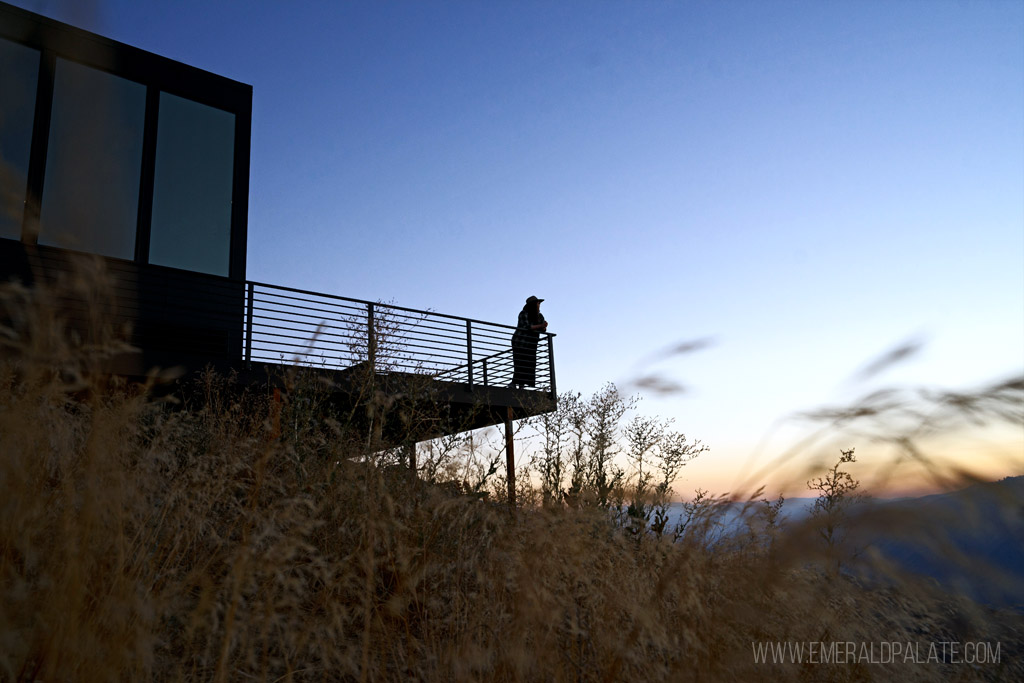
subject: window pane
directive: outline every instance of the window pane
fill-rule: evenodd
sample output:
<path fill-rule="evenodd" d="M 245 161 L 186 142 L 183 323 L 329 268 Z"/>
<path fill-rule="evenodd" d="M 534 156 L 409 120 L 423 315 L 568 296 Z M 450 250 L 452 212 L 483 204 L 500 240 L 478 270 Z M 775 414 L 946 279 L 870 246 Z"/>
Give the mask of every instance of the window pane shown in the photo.
<path fill-rule="evenodd" d="M 40 56 L 39 51 L 4 39 L 0 39 L 0 135 L 0 238 L 20 239 L 28 172 Z"/>
<path fill-rule="evenodd" d="M 227 276 L 230 257 L 230 237 L 234 156 L 235 114 L 162 92 L 160 96 L 150 254 L 150 263 Z"/>
<path fill-rule="evenodd" d="M 57 59 L 54 91 L 44 184 L 42 192 L 40 243 L 128 259 L 134 258 L 145 110 L 145 86 L 68 60 Z"/>

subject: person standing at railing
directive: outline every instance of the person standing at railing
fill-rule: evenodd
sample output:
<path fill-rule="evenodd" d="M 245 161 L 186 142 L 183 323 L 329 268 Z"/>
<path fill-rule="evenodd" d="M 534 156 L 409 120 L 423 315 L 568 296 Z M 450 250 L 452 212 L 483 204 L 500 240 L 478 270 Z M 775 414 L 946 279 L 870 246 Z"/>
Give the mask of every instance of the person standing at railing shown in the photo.
<path fill-rule="evenodd" d="M 536 355 L 540 333 L 546 331 L 548 325 L 540 311 L 540 303 L 545 301 L 534 296 L 530 296 L 522 310 L 519 314 L 517 327 L 512 337 L 512 346 L 514 370 L 511 387 L 517 387 L 534 386 L 537 362 Z"/>

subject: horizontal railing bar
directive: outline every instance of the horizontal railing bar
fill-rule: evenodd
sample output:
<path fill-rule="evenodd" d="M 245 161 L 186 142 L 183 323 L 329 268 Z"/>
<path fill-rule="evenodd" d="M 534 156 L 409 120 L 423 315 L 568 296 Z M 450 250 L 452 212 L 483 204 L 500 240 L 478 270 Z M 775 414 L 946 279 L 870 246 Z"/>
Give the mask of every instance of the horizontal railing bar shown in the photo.
<path fill-rule="evenodd" d="M 257 335 L 260 329 L 266 328 L 277 329 L 283 329 L 291 331 L 308 333 L 304 338 L 321 339 L 329 337 L 338 340 L 324 339 L 328 344 L 341 344 L 349 342 L 339 340 L 352 340 L 362 346 L 366 345 L 366 334 L 344 334 L 337 332 L 326 331 L 332 329 L 341 329 L 321 326 L 299 329 L 266 323 L 262 323 L 252 331 Z M 437 348 L 460 348 L 459 345 L 449 342 L 435 342 L 429 346 L 414 342 L 430 342 L 434 340 L 411 337 L 403 339 L 394 338 L 378 346 L 400 348 L 422 348 L 426 349 Z M 272 320 L 276 322 L 289 322 L 291 321 L 265 316 L 253 316 L 265 320 Z"/>
<path fill-rule="evenodd" d="M 272 364 L 284 364 L 297 365 L 301 367 L 330 369 L 341 371 L 345 370 L 348 366 L 314 360 L 295 357 L 288 358 L 286 353 L 276 356 L 254 355 L 252 360 Z M 446 378 L 447 371 L 439 373 L 421 372 L 425 369 L 421 366 L 393 366 L 393 368 L 380 369 L 376 374 L 386 374 L 396 368 L 400 370 L 406 368 L 413 371 L 406 374 L 419 375 L 437 381 L 455 384 L 466 384 L 461 378 Z M 550 378 L 540 378 L 533 387 L 523 389 L 529 391 L 545 391 L 550 389 Z M 507 379 L 513 375 L 511 373 L 497 374 L 487 386 L 497 386 L 507 384 Z"/>
<path fill-rule="evenodd" d="M 453 367 L 445 368 L 444 373 L 465 373 L 465 366 L 460 367 Z M 506 371 L 511 369 L 511 366 L 500 366 L 502 367 L 493 368 L 489 367 L 489 374 Z"/>
<path fill-rule="evenodd" d="M 277 315 L 296 323 L 321 325 L 337 329 L 345 329 L 365 333 L 366 327 L 365 321 L 358 325 L 345 321 L 340 321 L 329 316 L 325 316 L 321 313 L 309 313 L 260 305 L 254 304 L 254 313 L 259 312 Z"/>
<path fill-rule="evenodd" d="M 510 330 L 505 328 L 492 328 L 485 326 L 479 326 L 481 327 L 473 326 L 474 333 L 479 331 L 489 336 L 499 336 L 504 339 L 511 339 L 511 338 L 515 332 L 515 329 Z"/>
<path fill-rule="evenodd" d="M 339 371 L 344 369 L 343 366 L 328 364 L 316 364 L 308 362 L 303 362 L 293 358 L 285 358 L 274 356 L 253 356 L 252 361 L 276 365 L 305 367 L 310 368 Z"/>
<path fill-rule="evenodd" d="M 247 344 L 243 357 L 262 362 L 292 363 L 308 367 L 342 370 L 367 361 L 368 354 L 374 358 L 377 373 L 409 371 L 456 384 L 477 383 L 483 386 L 505 385 L 515 374 L 515 360 L 511 344 L 515 326 L 294 288 L 249 281 L 246 288 L 249 293 L 241 310 Z M 552 368 L 545 345 L 556 335 L 547 332 L 537 334 L 536 361 L 533 365 L 537 387 L 553 386 Z M 469 367 L 477 368 L 470 375 L 465 371 Z M 486 366 L 487 373 L 480 373 L 481 366 Z"/>
<path fill-rule="evenodd" d="M 268 328 L 273 329 L 278 329 L 287 330 L 295 332 L 302 332 L 306 330 L 297 330 L 293 327 L 288 327 L 266 323 L 262 323 L 258 328 L 254 326 L 253 334 L 260 334 L 259 330 Z M 360 341 L 365 345 L 365 336 L 353 335 L 347 335 L 330 332 L 322 332 L 322 336 L 330 336 L 342 339 L 348 339 Z M 273 320 L 279 322 L 290 322 L 286 320 L 281 320 L 264 316 L 259 317 L 264 320 Z M 308 335 L 300 338 L 317 338 L 316 333 L 311 337 Z M 339 344 L 344 342 L 336 341 L 330 343 Z"/>
<path fill-rule="evenodd" d="M 342 330 L 345 326 L 337 323 L 350 323 L 354 325 L 361 325 L 366 323 L 361 319 L 347 321 L 343 320 L 331 320 L 333 324 L 329 324 L 322 315 L 314 315 L 298 312 L 292 313 L 288 310 L 282 310 L 278 308 L 267 308 L 262 306 L 253 308 L 261 311 L 292 315 L 296 317 L 302 317 L 320 320 L 324 326 Z M 448 329 L 425 324 L 419 324 L 409 328 L 397 328 L 402 331 L 423 330 L 432 329 L 447 332 Z M 500 337 L 492 335 L 480 334 L 484 338 L 498 340 L 494 345 L 507 343 L 511 337 Z M 437 335 L 424 332 L 425 336 L 436 338 L 448 338 L 461 340 L 463 336 Z M 285 304 L 256 299 L 253 303 L 260 303 L 281 306 Z M 324 313 L 324 311 L 309 307 L 296 306 L 298 309 Z M 289 322 L 302 323 L 297 320 Z"/>
<path fill-rule="evenodd" d="M 254 348 L 269 344 L 276 346 L 287 346 L 291 348 L 302 348 L 307 349 L 311 352 L 327 353 L 334 357 L 342 357 L 366 359 L 364 354 L 352 352 L 342 348 L 318 347 L 303 343 L 296 338 L 285 335 L 271 335 L 252 340 Z M 377 358 L 383 361 L 392 361 L 402 359 L 420 359 L 451 368 L 451 363 L 460 356 L 447 355 L 439 353 L 424 353 L 417 355 L 399 353 L 395 354 L 377 354 Z"/>
<path fill-rule="evenodd" d="M 291 336 L 296 339 L 310 340 L 323 339 L 325 343 L 333 348 L 348 344 L 348 339 L 358 343 L 356 347 L 365 347 L 365 336 L 344 335 L 322 331 L 315 335 Z M 414 339 L 399 345 L 394 345 L 392 353 L 401 353 L 408 349 L 421 349 L 457 352 L 458 347 L 452 348 L 452 344 L 428 345 L 412 343 L 416 341 L 430 341 Z M 300 332 L 300 330 L 277 325 L 264 324 L 253 330 L 253 335 L 258 337 L 261 333 L 260 329 L 266 328 Z M 386 353 L 391 344 L 378 345 L 377 353 Z M 326 337 L 334 337 L 338 340 L 324 339 Z M 267 335 L 282 336 L 267 332 Z"/>
<path fill-rule="evenodd" d="M 320 317 L 326 317 L 338 320 L 345 315 L 352 315 L 349 321 L 355 324 L 365 324 L 367 317 L 365 314 L 361 315 L 354 315 L 359 309 L 353 309 L 354 314 L 342 313 L 335 311 L 327 311 L 323 309 L 307 306 L 303 306 L 295 304 L 290 304 L 273 300 L 254 298 L 254 304 L 262 304 L 268 306 L 276 306 L 287 307 L 287 310 L 310 311 L 317 313 Z"/>
<path fill-rule="evenodd" d="M 332 329 L 350 329 L 343 324 L 339 325 L 339 322 L 343 323 L 348 321 L 340 321 L 334 320 L 329 322 L 321 316 L 316 316 L 304 313 L 291 313 L 290 311 L 260 306 L 254 306 L 254 311 L 289 315 L 299 318 L 306 318 L 319 321 L 316 325 Z M 427 326 L 419 326 L 412 328 L 401 328 L 391 335 L 387 330 L 378 330 L 378 335 L 391 336 L 402 339 L 399 334 L 410 335 L 414 332 Z M 461 342 L 465 336 L 437 335 L 424 332 L 424 337 L 453 339 Z M 297 324 L 313 324 L 302 320 L 292 320 L 285 318 L 274 318 L 267 316 L 253 316 L 268 319 L 272 319 L 284 322 L 293 322 Z M 362 322 L 364 329 L 356 328 L 352 330 L 364 335 L 366 322 Z"/>
<path fill-rule="evenodd" d="M 286 335 L 267 333 L 261 336 L 253 338 L 253 344 L 254 348 L 261 344 L 271 344 L 279 346 L 287 346 L 291 348 L 301 348 L 314 350 L 318 347 L 302 343 L 303 338 L 290 335 Z M 461 357 L 437 353 L 429 353 L 418 356 L 424 358 L 453 360 Z M 377 358 L 384 360 L 393 360 L 405 357 L 400 354 L 389 355 L 377 353 Z M 320 347 L 319 350 L 325 352 L 331 352 L 334 356 L 339 351 L 343 352 L 346 350 L 333 347 Z M 288 339 L 299 340 L 299 343 L 283 341 L 277 341 L 266 337 L 271 337 L 279 339 Z"/>
<path fill-rule="evenodd" d="M 512 339 L 512 336 L 497 336 L 486 334 L 480 334 L 479 336 L 483 344 L 494 347 L 500 346 L 509 347 Z M 476 330 L 474 330 L 474 342 L 477 338 Z"/>
<path fill-rule="evenodd" d="M 270 296 L 301 301 L 314 301 L 318 300 L 327 305 L 343 306 L 349 308 L 358 308 L 362 310 L 366 310 L 368 302 L 326 293 L 317 293 L 280 286 L 262 286 L 257 283 L 251 283 L 254 287 L 254 294 Z M 304 294 L 307 296 L 300 297 L 290 296 L 295 293 Z"/>
<path fill-rule="evenodd" d="M 255 309 L 253 319 L 259 321 L 269 321 L 287 324 L 290 329 L 303 330 L 324 330 L 333 335 L 356 338 L 366 341 L 366 329 L 355 329 L 343 326 L 331 325 L 322 320 L 318 320 L 314 318 L 300 319 L 289 317 L 287 313 L 265 309 Z M 272 323 L 255 322 L 257 326 L 263 324 L 268 325 Z"/>
<path fill-rule="evenodd" d="M 384 308 L 439 317 L 461 321 L 468 321 L 472 323 L 515 330 L 516 326 L 467 318 L 441 313 L 416 309 L 390 304 L 314 292 L 301 289 L 251 281 L 245 281 L 257 287 L 263 287 L 273 290 L 285 291 L 342 301 L 346 301 L 366 305 L 373 305 L 375 309 Z M 553 333 L 542 332 L 542 335 L 554 336 Z"/>
<path fill-rule="evenodd" d="M 339 362 L 352 363 L 359 362 L 361 357 L 352 355 L 328 353 L 323 350 L 287 341 L 281 341 L 270 339 L 266 339 L 252 345 L 254 350 L 259 350 L 279 352 L 285 350 L 290 350 L 301 355 L 318 355 L 335 359 Z"/>
<path fill-rule="evenodd" d="M 347 347 L 341 346 L 329 346 L 331 345 L 317 347 L 316 345 L 310 344 L 308 338 L 292 335 L 266 332 L 253 336 L 253 344 L 256 345 L 263 342 L 270 343 L 283 343 L 273 340 L 282 339 L 286 339 L 293 340 L 292 345 L 297 346 L 302 346 L 308 348 L 319 348 L 326 352 L 329 351 L 335 354 L 342 353 L 348 353 L 355 356 Z"/>
<path fill-rule="evenodd" d="M 414 333 L 418 333 L 418 336 L 424 339 L 451 339 L 461 343 L 464 347 L 466 338 L 464 333 L 460 336 L 456 336 L 444 334 L 439 334 L 427 332 L 420 332 L 420 328 L 412 328 L 404 331 L 411 338 L 417 338 L 412 336 Z M 387 334 L 387 332 L 383 332 L 382 334 Z"/>
<path fill-rule="evenodd" d="M 314 351 L 304 348 L 297 348 L 291 345 L 272 342 L 268 342 L 258 345 L 254 345 L 253 350 L 254 355 L 270 353 L 292 355 L 300 357 L 316 358 L 320 360 L 333 363 L 342 364 L 346 367 L 353 365 L 359 362 L 357 359 L 340 357 L 329 355 L 320 356 L 316 355 Z"/>
<path fill-rule="evenodd" d="M 366 360 L 358 356 L 346 357 L 340 357 L 334 354 L 316 355 L 318 350 L 307 346 L 294 344 L 289 342 L 278 342 L 270 340 L 265 340 L 260 344 L 253 344 L 253 358 L 262 357 L 257 354 L 274 353 L 304 357 L 315 358 L 318 363 L 330 362 L 337 367 L 350 367 Z M 422 367 L 429 364 L 437 375 L 454 374 L 464 370 L 464 366 L 454 366 L 445 365 L 438 367 L 438 362 L 424 359 L 398 358 L 382 359 L 384 365 L 409 368 Z M 489 373 L 498 376 L 513 369 L 508 363 L 500 366 L 489 368 Z M 537 370 L 542 379 L 549 367 L 538 365 Z M 273 346 L 282 348 L 269 348 Z"/>
<path fill-rule="evenodd" d="M 293 323 L 292 325 L 286 326 L 275 325 L 270 322 L 261 322 L 253 329 L 268 328 L 286 329 L 303 333 L 312 338 L 327 337 L 358 341 L 365 345 L 366 339 L 366 334 L 350 334 L 343 328 L 339 328 L 303 322 L 299 322 L 263 315 L 253 317 L 263 321 L 270 321 L 282 323 Z"/>
<path fill-rule="evenodd" d="M 451 338 L 465 339 L 465 330 L 464 326 L 454 327 L 439 327 L 432 325 L 426 323 L 435 321 L 425 321 L 418 324 L 401 329 L 409 329 L 418 330 L 422 329 L 435 330 L 446 333 L 461 332 L 461 334 Z M 437 335 L 440 336 L 448 336 L 446 335 Z"/>
<path fill-rule="evenodd" d="M 329 358 L 322 358 L 306 353 L 290 353 L 285 350 L 281 350 L 262 348 L 254 348 L 253 360 L 261 360 L 274 357 L 274 353 L 280 356 L 290 356 L 292 360 L 297 360 L 309 365 L 313 365 L 346 369 L 353 367 L 358 364 L 343 365 Z M 381 374 L 398 369 L 425 371 L 431 376 L 443 376 L 449 373 L 449 368 L 437 368 L 418 363 L 391 363 L 386 366 L 377 369 L 377 373 Z"/>
<path fill-rule="evenodd" d="M 298 325 L 302 325 L 347 331 L 365 336 L 366 327 L 356 328 L 342 325 L 332 324 L 321 317 L 305 314 L 254 306 L 253 317 L 258 318 L 282 321 Z"/>
<path fill-rule="evenodd" d="M 257 287 L 263 287 L 270 290 L 285 291 L 334 300 L 351 302 L 366 305 L 372 305 L 376 308 L 386 308 L 396 310 L 429 315 L 464 321 L 468 319 L 456 316 L 389 304 L 357 299 L 296 288 L 252 281 L 245 281 Z M 478 322 L 482 324 L 495 324 L 469 319 L 472 322 Z M 514 326 L 505 326 L 507 327 L 514 328 Z"/>
<path fill-rule="evenodd" d="M 485 361 L 507 353 L 511 354 L 511 348 L 510 350 L 498 352 L 482 358 L 474 358 L 472 365 L 482 364 Z M 470 363 L 464 363 L 456 367 L 451 370 L 465 369 Z"/>
<path fill-rule="evenodd" d="M 401 345 L 403 349 L 407 348 L 414 349 L 425 349 L 430 350 L 438 347 L 435 347 L 418 344 L 410 343 Z M 449 349 L 445 348 L 440 350 L 448 351 Z M 378 353 L 380 352 L 378 349 Z M 462 356 L 455 356 L 458 357 Z"/>

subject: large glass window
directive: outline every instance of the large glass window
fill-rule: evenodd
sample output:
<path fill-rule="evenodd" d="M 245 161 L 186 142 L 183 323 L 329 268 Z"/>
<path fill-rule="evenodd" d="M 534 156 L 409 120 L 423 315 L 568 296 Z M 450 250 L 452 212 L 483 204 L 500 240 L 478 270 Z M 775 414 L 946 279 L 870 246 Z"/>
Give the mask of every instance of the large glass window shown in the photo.
<path fill-rule="evenodd" d="M 220 275 L 229 275 L 235 120 L 234 114 L 161 91 L 159 108 L 152 220 L 149 262 L 156 264 Z"/>
<path fill-rule="evenodd" d="M 20 239 L 27 188 L 27 181 L 40 57 L 40 51 L 0 38 L 0 238 Z"/>
<path fill-rule="evenodd" d="M 145 87 L 132 81 L 58 57 L 56 65 L 52 111 L 41 207 L 39 243 L 128 259 L 133 258 L 137 222 L 145 111 Z"/>

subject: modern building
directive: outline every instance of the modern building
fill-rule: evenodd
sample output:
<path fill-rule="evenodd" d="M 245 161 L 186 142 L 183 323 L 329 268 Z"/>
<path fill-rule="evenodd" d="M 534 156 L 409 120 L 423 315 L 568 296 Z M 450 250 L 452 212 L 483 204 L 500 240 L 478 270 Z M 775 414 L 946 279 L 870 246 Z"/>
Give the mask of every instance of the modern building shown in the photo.
<path fill-rule="evenodd" d="M 133 348 L 110 360 L 110 372 L 141 378 L 155 366 L 194 372 L 206 367 L 237 371 L 245 382 L 263 382 L 292 366 L 319 372 L 333 380 L 338 402 L 355 401 L 344 389 L 359 370 L 384 389 L 402 387 L 407 400 L 418 401 L 413 385 L 444 406 L 444 418 L 416 438 L 494 424 L 553 409 L 556 396 L 552 334 L 539 335 L 536 388 L 512 389 L 511 326 L 254 282 L 246 279 L 246 262 L 252 87 L 76 28 L 0 2 L 0 279 L 34 284 L 54 281 L 72 271 L 83 257 L 100 262 L 114 294 L 105 305 Z M 73 294 L 61 301 L 65 316 L 85 332 L 96 302 Z"/>

